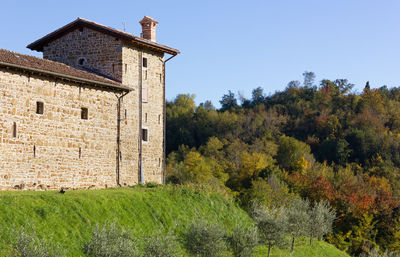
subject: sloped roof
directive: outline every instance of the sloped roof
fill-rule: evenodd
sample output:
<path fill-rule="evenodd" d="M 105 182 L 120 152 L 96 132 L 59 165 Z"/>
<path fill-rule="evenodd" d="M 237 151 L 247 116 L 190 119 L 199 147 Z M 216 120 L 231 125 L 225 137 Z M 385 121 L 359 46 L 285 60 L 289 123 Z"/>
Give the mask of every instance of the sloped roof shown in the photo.
<path fill-rule="evenodd" d="M 81 27 L 85 27 L 114 36 L 114 37 L 129 41 L 129 42 L 150 48 L 154 50 L 159 51 L 173 55 L 176 55 L 180 53 L 179 50 L 170 47 L 139 37 L 133 35 L 129 33 L 116 29 L 88 20 L 79 17 L 74 21 L 64 26 L 28 45 L 27 48 L 38 51 L 43 51 L 43 46 L 52 41 L 77 28 Z"/>
<path fill-rule="evenodd" d="M 85 71 L 74 68 L 65 64 L 36 57 L 13 52 L 8 50 L 0 49 L 0 67 L 4 67 L 9 68 L 23 70 L 29 73 L 46 75 L 58 78 L 64 80 L 74 81 L 76 82 L 90 84 L 111 90 L 122 91 L 130 91 L 131 89 L 123 85 L 119 82 Z"/>

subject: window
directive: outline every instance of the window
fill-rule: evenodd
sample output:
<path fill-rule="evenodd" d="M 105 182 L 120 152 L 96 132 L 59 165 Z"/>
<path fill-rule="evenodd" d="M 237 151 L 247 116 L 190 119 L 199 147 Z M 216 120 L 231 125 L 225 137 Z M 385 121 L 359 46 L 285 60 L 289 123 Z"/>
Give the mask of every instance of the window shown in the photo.
<path fill-rule="evenodd" d="M 88 108 L 81 108 L 81 119 L 87 120 L 88 118 Z"/>
<path fill-rule="evenodd" d="M 147 113 L 145 113 L 145 121 L 147 124 Z"/>
<path fill-rule="evenodd" d="M 145 57 L 143 57 L 142 62 L 142 66 L 145 68 L 149 67 L 148 66 L 147 58 Z"/>
<path fill-rule="evenodd" d="M 83 33 L 83 27 L 80 27 L 79 30 L 79 34 L 82 35 Z"/>
<path fill-rule="evenodd" d="M 39 114 L 43 114 L 44 112 L 44 103 L 39 101 L 37 102 L 36 103 L 36 113 Z"/>
<path fill-rule="evenodd" d="M 17 136 L 17 127 L 16 122 L 13 122 L 12 131 L 12 137 L 16 138 Z"/>
<path fill-rule="evenodd" d="M 142 140 L 146 142 L 148 141 L 148 129 L 142 129 Z"/>
<path fill-rule="evenodd" d="M 80 58 L 78 62 L 79 66 L 80 64 L 81 66 L 86 64 L 86 62 L 85 58 Z"/>
<path fill-rule="evenodd" d="M 158 115 L 158 124 L 161 124 L 161 115 Z"/>

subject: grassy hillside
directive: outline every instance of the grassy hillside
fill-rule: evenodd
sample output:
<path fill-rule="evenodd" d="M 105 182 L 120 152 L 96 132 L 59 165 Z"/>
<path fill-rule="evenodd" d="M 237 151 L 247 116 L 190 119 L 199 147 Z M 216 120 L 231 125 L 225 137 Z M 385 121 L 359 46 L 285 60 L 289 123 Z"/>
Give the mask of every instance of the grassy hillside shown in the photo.
<path fill-rule="evenodd" d="M 139 236 L 145 236 L 153 233 L 158 230 L 169 231 L 175 233 L 179 239 L 188 225 L 199 218 L 204 218 L 211 222 L 217 222 L 224 225 L 227 230 L 231 230 L 236 224 L 251 224 L 251 218 L 233 202 L 216 193 L 205 193 L 185 187 L 164 187 L 152 188 L 136 187 L 132 188 L 81 191 L 69 191 L 63 195 L 56 192 L 0 192 L 0 238 L 1 256 L 5 256 L 18 229 L 22 227 L 35 232 L 39 238 L 50 238 L 53 242 L 61 244 L 63 248 L 68 249 L 69 256 L 83 256 L 81 249 L 82 244 L 89 239 L 96 224 L 102 224 L 106 222 L 113 222 Z M 318 242 L 312 250 L 305 243 L 298 247 L 298 252 L 296 256 L 348 256 L 326 243 Z M 287 256 L 288 254 L 279 249 L 275 249 L 272 256 Z M 265 256 L 266 249 L 259 247 L 255 256 Z"/>
<path fill-rule="evenodd" d="M 293 253 L 293 257 L 350 257 L 347 254 L 339 250 L 333 246 L 323 241 L 314 241 L 312 248 L 309 244 L 309 239 L 303 238 L 298 238 L 296 244 L 295 252 Z M 276 248 L 271 251 L 271 257 L 286 257 L 290 256 L 290 252 L 289 248 L 285 249 L 278 249 Z M 260 247 L 256 249 L 254 256 L 259 257 L 265 257 L 267 252 L 266 247 Z"/>

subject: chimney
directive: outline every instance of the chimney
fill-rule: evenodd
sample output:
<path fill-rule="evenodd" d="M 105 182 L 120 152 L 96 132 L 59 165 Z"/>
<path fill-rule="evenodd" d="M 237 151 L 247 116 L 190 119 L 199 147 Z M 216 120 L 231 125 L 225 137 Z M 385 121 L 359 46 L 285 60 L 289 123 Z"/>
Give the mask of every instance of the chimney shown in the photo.
<path fill-rule="evenodd" d="M 145 39 L 150 40 L 154 42 L 156 41 L 156 27 L 158 23 L 157 21 L 150 17 L 146 16 L 144 16 L 144 17 L 139 23 L 141 24 L 142 28 L 142 32 L 141 37 Z"/>

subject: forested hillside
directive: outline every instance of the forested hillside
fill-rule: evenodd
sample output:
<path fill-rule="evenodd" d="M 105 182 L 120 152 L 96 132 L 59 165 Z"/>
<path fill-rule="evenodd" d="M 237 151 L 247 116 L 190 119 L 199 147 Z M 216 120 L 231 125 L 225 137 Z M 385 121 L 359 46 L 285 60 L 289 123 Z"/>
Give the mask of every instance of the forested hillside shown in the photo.
<path fill-rule="evenodd" d="M 169 183 L 185 184 L 189 182 L 206 183 L 233 194 L 244 209 L 249 208 L 254 201 L 269 207 L 285 205 L 289 199 L 297 195 L 308 199 L 312 202 L 327 201 L 336 209 L 337 216 L 332 233 L 324 239 L 355 256 L 368 252 L 377 247 L 400 253 L 400 214 L 398 209 L 400 197 L 400 88 L 389 88 L 385 86 L 373 90 L 367 82 L 363 91 L 359 93 L 353 92 L 353 85 L 344 79 L 314 81 L 315 75 L 310 72 L 304 72 L 304 82 L 293 81 L 282 91 L 267 96 L 261 88 L 254 88 L 251 99 L 238 98 L 231 92 L 221 97 L 221 109 L 216 109 L 209 101 L 196 106 L 192 95 L 178 95 L 174 101 L 167 103 L 167 148 L 168 153 L 167 169 Z"/>

